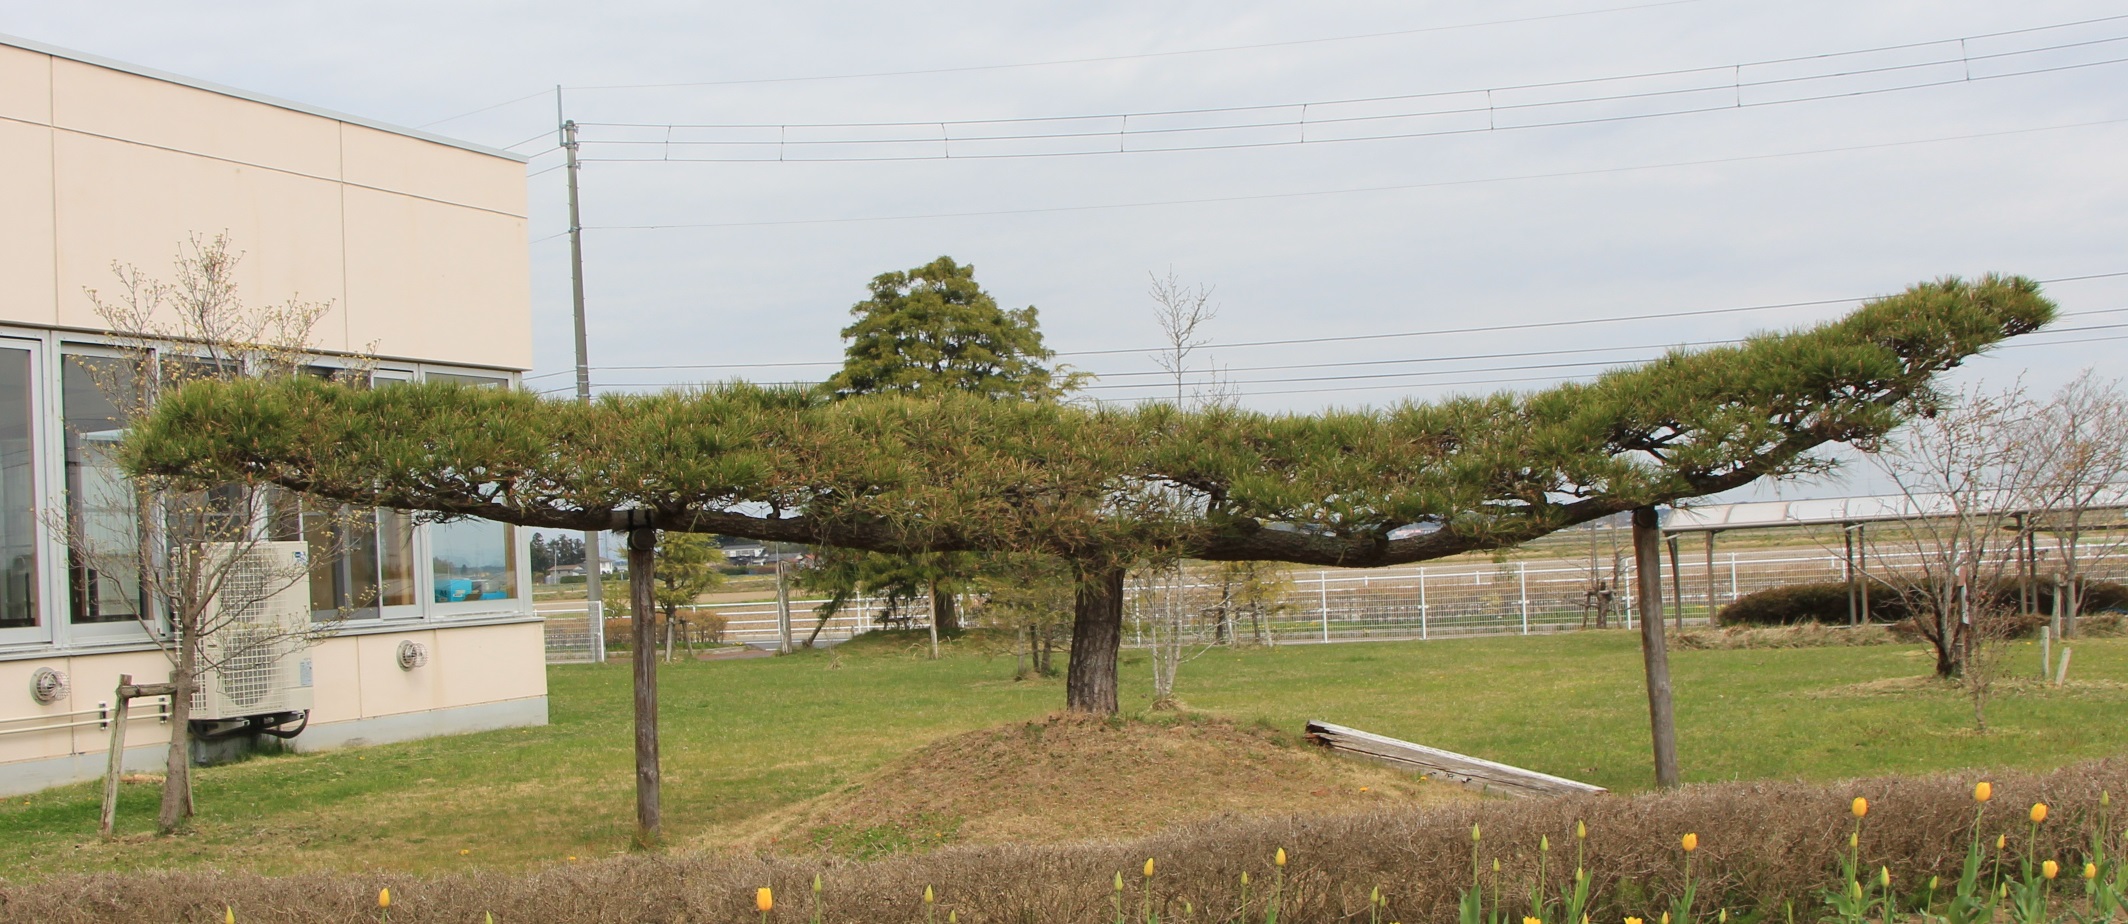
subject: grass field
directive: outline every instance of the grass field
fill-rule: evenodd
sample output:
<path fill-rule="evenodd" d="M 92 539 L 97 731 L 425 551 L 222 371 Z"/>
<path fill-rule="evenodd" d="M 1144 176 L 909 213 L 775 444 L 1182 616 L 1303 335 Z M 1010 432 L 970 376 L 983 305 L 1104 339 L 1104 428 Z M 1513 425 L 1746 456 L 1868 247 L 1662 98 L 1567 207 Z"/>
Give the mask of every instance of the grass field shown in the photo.
<path fill-rule="evenodd" d="M 158 786 L 126 786 L 117 843 L 94 839 L 94 787 L 77 786 L 12 800 L 0 809 L 0 877 L 19 880 L 64 871 L 207 867 L 279 873 L 310 869 L 440 871 L 467 867 L 514 868 L 624 852 L 633 815 L 627 669 L 619 665 L 551 668 L 552 725 L 311 755 L 269 757 L 201 772 L 196 790 L 201 816 L 192 835 L 170 840 L 146 836 Z M 1969 707 L 1955 689 L 1915 680 L 1929 665 L 1919 648 L 1904 646 L 1674 652 L 1682 760 L 1689 781 L 1768 778 L 1813 780 L 1963 767 L 2047 768 L 2128 749 L 2128 639 L 2092 639 L 2077 645 L 2073 683 L 2059 690 L 2013 681 L 1990 709 L 1990 734 L 1972 733 Z M 1178 691 L 1190 708 L 1289 730 L 1314 717 L 1632 791 L 1649 783 L 1645 706 L 1636 635 L 1608 631 L 1543 637 L 1307 646 L 1207 654 L 1185 665 Z M 670 665 L 664 672 L 665 814 L 669 839 L 708 847 L 767 812 L 827 792 L 941 736 L 1044 715 L 1062 705 L 1059 681 L 1012 682 L 1013 659 L 964 650 L 936 663 L 893 645 L 873 645 L 786 658 Z M 1149 672 L 1141 654 L 1125 654 L 1126 713 L 1144 708 Z M 2020 644 L 2009 668 L 2020 675 L 2036 671 L 2038 649 Z"/>

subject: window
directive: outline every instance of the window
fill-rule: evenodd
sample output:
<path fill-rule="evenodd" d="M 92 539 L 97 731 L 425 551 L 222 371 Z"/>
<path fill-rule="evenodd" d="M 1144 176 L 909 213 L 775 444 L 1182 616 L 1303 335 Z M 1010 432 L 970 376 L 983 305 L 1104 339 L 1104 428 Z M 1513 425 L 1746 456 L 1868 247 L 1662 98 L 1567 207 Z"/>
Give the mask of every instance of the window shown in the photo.
<path fill-rule="evenodd" d="M 515 528 L 506 524 L 482 520 L 463 520 L 431 525 L 429 529 L 435 603 L 458 603 L 485 600 L 513 599 L 517 596 L 517 548 Z"/>
<path fill-rule="evenodd" d="M 32 434 L 32 410 L 31 377 L 34 366 L 32 353 L 28 349 L 0 348 L 0 629 L 33 629 L 41 624 L 36 595 L 38 573 L 35 536 L 35 455 Z"/>
<path fill-rule="evenodd" d="M 139 558 L 146 546 L 139 493 L 120 471 L 112 454 L 129 416 L 124 396 L 137 394 L 139 362 L 124 356 L 69 354 L 63 359 L 61 376 L 67 527 L 74 535 L 68 543 L 70 614 L 74 624 L 133 623 L 148 612 L 139 571 Z"/>

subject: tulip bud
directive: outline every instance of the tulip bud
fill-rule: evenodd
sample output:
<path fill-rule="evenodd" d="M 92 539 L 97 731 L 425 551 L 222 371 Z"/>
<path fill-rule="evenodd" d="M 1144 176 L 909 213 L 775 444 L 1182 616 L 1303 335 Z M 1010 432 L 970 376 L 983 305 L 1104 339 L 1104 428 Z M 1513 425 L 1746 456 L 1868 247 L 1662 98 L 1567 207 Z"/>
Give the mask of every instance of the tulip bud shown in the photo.
<path fill-rule="evenodd" d="M 2048 813 L 2048 807 L 2044 802 L 2034 804 L 2029 813 L 2030 820 L 2035 824 L 2044 822 Z"/>
<path fill-rule="evenodd" d="M 1481 840 L 1481 832 L 1479 824 L 1473 823 L 1471 830 L 1471 839 L 1476 842 Z"/>
<path fill-rule="evenodd" d="M 2054 860 L 2049 859 L 2042 863 L 2042 873 L 2044 877 L 2049 880 L 2055 879 L 2059 872 L 2059 864 Z"/>
<path fill-rule="evenodd" d="M 1851 813 L 1855 818 L 1860 819 L 1866 816 L 1869 808 L 1868 801 L 1863 797 L 1855 797 L 1851 804 Z"/>
<path fill-rule="evenodd" d="M 2102 791 L 2099 803 L 2102 808 L 2110 806 L 2110 790 Z"/>
<path fill-rule="evenodd" d="M 233 907 L 225 905 L 225 924 L 235 924 L 235 917 L 233 911 Z"/>
<path fill-rule="evenodd" d="M 1986 781 L 1981 781 L 1975 785 L 1973 797 L 1976 802 L 1985 803 L 1991 799 L 1992 795 L 1992 787 L 1990 783 Z"/>
<path fill-rule="evenodd" d="M 1123 890 L 1123 885 L 1120 871 L 1114 875 L 1113 890 L 1119 893 Z M 927 892 L 928 894 L 928 885 Z"/>
<path fill-rule="evenodd" d="M 1540 840 L 1540 852 L 1548 852 L 1549 848 L 1548 835 L 1541 835 Z"/>
<path fill-rule="evenodd" d="M 756 901 L 757 910 L 765 914 L 773 910 L 773 897 L 771 888 L 767 887 L 757 888 Z"/>
<path fill-rule="evenodd" d="M 1241 876 L 1241 885 L 1245 888 L 1249 883 L 1249 875 L 1247 871 L 1242 871 Z"/>
<path fill-rule="evenodd" d="M 1928 887 L 1931 892 L 1935 891 L 1938 887 L 1940 882 L 1940 877 L 1932 875 L 1928 882 Z"/>
<path fill-rule="evenodd" d="M 935 903 L 935 896 L 932 888 L 928 883 L 923 894 L 923 899 L 926 904 L 930 904 Z M 1118 874 L 1118 881 L 1120 884 L 1120 874 Z"/>
<path fill-rule="evenodd" d="M 1849 836 L 1850 848 L 1858 848 L 1859 840 L 1858 833 L 1851 831 Z"/>
<path fill-rule="evenodd" d="M 2095 879 L 2097 875 L 2097 867 L 2095 863 L 2087 862 L 2082 873 L 2082 878 L 2089 880 Z"/>
<path fill-rule="evenodd" d="M 1999 851 L 2006 848 L 2006 834 L 1999 834 L 1995 847 Z"/>
<path fill-rule="evenodd" d="M 389 908 L 391 901 L 388 887 L 380 889 L 377 902 L 379 907 L 385 909 Z"/>
<path fill-rule="evenodd" d="M 949 910 L 948 924 L 957 924 L 958 919 L 957 916 L 957 909 L 955 910 Z"/>
<path fill-rule="evenodd" d="M 1587 829 L 1584 821 L 1577 821 L 1576 833 L 1577 839 L 1585 839 L 1587 836 Z"/>
<path fill-rule="evenodd" d="M 1287 862 L 1287 858 L 1286 853 L 1282 847 L 1277 850 L 1274 859 L 1274 864 L 1279 867 L 1285 866 Z"/>
<path fill-rule="evenodd" d="M 1889 889 L 1891 884 L 1891 878 L 1887 867 L 1880 865 L 1880 871 L 1879 880 L 1881 888 Z"/>
<path fill-rule="evenodd" d="M 1153 858 L 1148 858 L 1143 865 L 1143 874 L 1145 878 L 1149 878 L 1153 877 L 1155 868 L 1155 863 Z"/>
<path fill-rule="evenodd" d="M 1688 853 L 1695 851 L 1698 845 L 1698 839 L 1696 833 L 1687 833 L 1681 839 L 1681 845 L 1683 850 Z"/>
<path fill-rule="evenodd" d="M 817 872 L 812 881 L 812 891 L 816 896 L 820 894 L 822 890 L 822 879 L 820 874 Z"/>
<path fill-rule="evenodd" d="M 1542 920 L 1539 918 L 1531 916 L 1525 916 L 1522 920 L 1522 924 L 1543 924 Z"/>
<path fill-rule="evenodd" d="M 1495 873 L 1499 873 L 1501 870 L 1501 861 L 1496 857 L 1492 862 L 1492 868 Z"/>
<path fill-rule="evenodd" d="M 1370 893 L 1370 905 L 1378 905 L 1382 903 L 1379 887 L 1377 886 L 1372 889 Z"/>

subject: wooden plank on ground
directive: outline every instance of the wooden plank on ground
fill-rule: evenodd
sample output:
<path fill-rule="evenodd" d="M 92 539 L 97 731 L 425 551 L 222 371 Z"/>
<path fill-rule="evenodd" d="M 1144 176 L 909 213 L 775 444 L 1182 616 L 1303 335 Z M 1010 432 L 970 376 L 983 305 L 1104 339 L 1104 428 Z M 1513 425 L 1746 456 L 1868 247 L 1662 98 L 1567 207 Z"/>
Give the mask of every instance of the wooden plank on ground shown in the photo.
<path fill-rule="evenodd" d="M 1321 721 L 1309 721 L 1305 729 L 1308 739 L 1333 751 L 1352 754 L 1486 791 L 1523 798 L 1607 792 L 1604 788 L 1467 755 L 1395 739 Z"/>

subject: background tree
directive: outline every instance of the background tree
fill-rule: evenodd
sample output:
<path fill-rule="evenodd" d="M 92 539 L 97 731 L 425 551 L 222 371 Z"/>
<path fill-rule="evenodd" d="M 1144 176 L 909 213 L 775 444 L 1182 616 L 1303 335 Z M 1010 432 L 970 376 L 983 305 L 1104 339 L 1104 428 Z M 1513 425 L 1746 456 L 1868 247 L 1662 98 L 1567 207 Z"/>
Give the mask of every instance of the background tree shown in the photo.
<path fill-rule="evenodd" d="M 114 298 L 91 289 L 85 293 L 121 348 L 115 357 L 81 356 L 72 360 L 100 394 L 102 408 L 85 413 L 70 407 L 68 441 L 83 454 L 69 479 L 67 508 L 51 525 L 68 540 L 76 607 L 117 606 L 138 618 L 172 665 L 169 745 L 157 829 L 171 834 L 195 812 L 191 788 L 192 709 L 203 678 L 219 668 L 289 655 L 368 600 L 339 600 L 327 617 L 291 631 L 244 617 L 312 575 L 309 567 L 261 565 L 266 541 L 308 539 L 312 568 L 329 569 L 334 558 L 365 537 L 365 513 L 338 503 L 308 504 L 272 484 L 200 482 L 167 474 L 139 473 L 121 480 L 116 445 L 93 437 L 129 428 L 148 416 L 161 395 L 195 381 L 251 376 L 284 378 L 307 373 L 309 335 L 331 303 L 291 300 L 270 306 L 246 306 L 236 289 L 235 270 L 242 258 L 225 235 L 193 237 L 181 247 L 167 281 L 129 265 L 112 265 L 121 287 Z M 340 370 L 342 381 L 367 384 L 366 369 Z"/>
<path fill-rule="evenodd" d="M 930 397 L 946 394 L 971 394 L 1001 400 L 1055 400 L 1076 386 L 1078 377 L 1045 364 L 1055 355 L 1044 345 L 1035 306 L 1006 311 L 974 280 L 974 267 L 943 256 L 926 265 L 873 278 L 870 297 L 850 309 L 858 320 L 841 332 L 847 342 L 845 365 L 824 385 L 837 397 L 884 394 Z M 959 631 L 958 595 L 974 588 L 984 568 L 976 555 L 949 552 L 892 555 L 864 552 L 828 552 L 800 583 L 827 596 L 814 632 L 859 592 L 886 600 L 885 619 L 908 613 L 907 605 L 921 594 L 930 598 L 932 627 L 947 634 Z"/>
<path fill-rule="evenodd" d="M 715 568 L 724 562 L 724 555 L 708 535 L 667 532 L 660 537 L 656 555 L 654 599 L 664 619 L 665 661 L 671 662 L 678 609 L 682 606 L 692 606 L 700 595 L 712 590 L 723 582 L 723 575 Z"/>
<path fill-rule="evenodd" d="M 2023 505 L 2032 511 L 2024 526 L 2051 537 L 2062 577 L 2062 634 L 2074 638 L 2084 599 L 2083 560 L 2089 552 L 2117 552 L 2128 538 L 2120 509 L 2128 497 L 2128 399 L 2119 380 L 2104 380 L 2088 369 L 2016 422 L 2011 433 L 2024 451 L 2037 454 L 2038 474 Z"/>
<path fill-rule="evenodd" d="M 974 267 L 943 256 L 924 266 L 876 276 L 871 284 L 871 297 L 850 309 L 857 320 L 841 332 L 847 342 L 843 367 L 824 386 L 840 396 L 888 393 L 927 396 L 949 391 L 1012 399 L 1059 398 L 1074 381 L 1044 364 L 1055 355 L 1043 345 L 1035 306 L 1006 311 L 974 281 Z"/>

